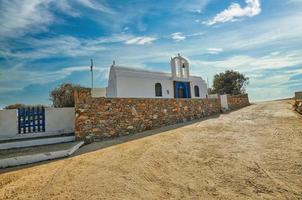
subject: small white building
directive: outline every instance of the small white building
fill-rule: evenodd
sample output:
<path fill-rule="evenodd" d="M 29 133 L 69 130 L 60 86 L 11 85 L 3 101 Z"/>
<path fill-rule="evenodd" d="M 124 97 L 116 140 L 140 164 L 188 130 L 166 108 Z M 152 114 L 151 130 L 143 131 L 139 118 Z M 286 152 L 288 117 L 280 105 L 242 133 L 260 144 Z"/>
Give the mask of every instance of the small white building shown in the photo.
<path fill-rule="evenodd" d="M 207 84 L 201 77 L 197 76 L 191 76 L 189 69 L 189 64 L 188 60 L 183 57 L 179 55 L 171 59 L 171 73 L 158 72 L 124 67 L 115 65 L 115 63 L 111 66 L 109 75 L 108 86 L 106 89 L 106 97 L 129 98 L 206 98 L 208 93 L 207 92 Z"/>

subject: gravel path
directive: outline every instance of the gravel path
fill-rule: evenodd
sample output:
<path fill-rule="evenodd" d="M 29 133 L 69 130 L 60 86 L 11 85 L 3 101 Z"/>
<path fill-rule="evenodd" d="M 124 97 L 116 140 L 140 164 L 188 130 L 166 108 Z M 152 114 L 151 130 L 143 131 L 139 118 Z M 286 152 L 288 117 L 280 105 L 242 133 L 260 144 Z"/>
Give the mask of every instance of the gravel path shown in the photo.
<path fill-rule="evenodd" d="M 289 101 L 275 101 L 256 104 L 236 111 L 179 128 L 94 151 L 65 159 L 0 174 L 0 199 L 157 199 L 302 199 L 302 117 L 292 111 Z"/>

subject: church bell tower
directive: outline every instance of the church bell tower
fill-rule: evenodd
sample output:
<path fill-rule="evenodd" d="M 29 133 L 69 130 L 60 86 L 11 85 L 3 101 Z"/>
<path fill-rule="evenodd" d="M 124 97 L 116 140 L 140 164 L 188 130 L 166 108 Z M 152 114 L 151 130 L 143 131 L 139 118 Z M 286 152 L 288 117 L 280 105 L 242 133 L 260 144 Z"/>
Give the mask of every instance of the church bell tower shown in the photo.
<path fill-rule="evenodd" d="M 175 79 L 188 79 L 189 77 L 189 64 L 188 60 L 183 57 L 179 54 L 177 54 L 179 55 L 172 58 L 171 59 L 171 70 L 172 78 Z"/>
<path fill-rule="evenodd" d="M 191 98 L 190 82 L 189 77 L 189 64 L 188 60 L 183 57 L 179 54 L 171 59 L 171 71 L 174 88 L 174 97 L 177 98 Z"/>

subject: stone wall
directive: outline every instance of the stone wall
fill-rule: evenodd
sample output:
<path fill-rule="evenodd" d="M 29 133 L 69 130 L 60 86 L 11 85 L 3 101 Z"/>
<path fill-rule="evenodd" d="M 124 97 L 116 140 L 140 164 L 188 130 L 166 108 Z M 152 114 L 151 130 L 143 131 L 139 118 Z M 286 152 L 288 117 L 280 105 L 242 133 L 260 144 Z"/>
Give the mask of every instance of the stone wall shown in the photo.
<path fill-rule="evenodd" d="M 160 127 L 174 124 L 204 117 L 220 113 L 220 101 L 217 99 L 167 99 L 121 98 L 92 98 L 90 90 L 80 90 L 75 93 L 75 109 L 76 115 L 75 124 L 75 134 L 78 139 L 81 139 L 88 135 L 93 135 L 94 137 L 101 138 L 113 137 L 135 133 Z"/>
<path fill-rule="evenodd" d="M 302 91 L 300 92 L 295 92 L 295 100 L 302 101 Z"/>
<path fill-rule="evenodd" d="M 228 95 L 228 106 L 230 110 L 234 110 L 250 105 L 249 98 L 248 99 L 248 94 L 243 94 L 241 95 L 233 95 L 235 96 Z"/>
<path fill-rule="evenodd" d="M 295 110 L 301 114 L 302 114 L 302 92 L 296 92 L 295 95 L 294 101 L 295 100 L 294 106 Z"/>
<path fill-rule="evenodd" d="M 302 100 L 296 100 L 295 103 L 295 107 L 296 111 L 300 113 L 301 115 L 302 113 Z"/>

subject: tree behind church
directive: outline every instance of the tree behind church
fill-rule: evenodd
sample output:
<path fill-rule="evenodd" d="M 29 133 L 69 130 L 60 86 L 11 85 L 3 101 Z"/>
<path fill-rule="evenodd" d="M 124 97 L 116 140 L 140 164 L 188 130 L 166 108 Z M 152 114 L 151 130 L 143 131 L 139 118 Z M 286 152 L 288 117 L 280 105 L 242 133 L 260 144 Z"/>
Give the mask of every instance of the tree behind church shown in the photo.
<path fill-rule="evenodd" d="M 236 71 L 231 70 L 227 70 L 223 73 L 215 74 L 213 84 L 213 88 L 210 89 L 210 92 L 214 94 L 214 93 L 223 94 L 230 94 L 234 95 L 241 94 L 245 93 L 245 88 L 248 84 L 249 82 L 249 78 L 242 74 Z"/>
<path fill-rule="evenodd" d="M 74 85 L 70 83 L 64 83 L 59 86 L 51 91 L 49 95 L 54 107 L 74 107 L 75 103 L 74 102 L 74 91 L 82 88 L 84 88 L 78 85 Z"/>

